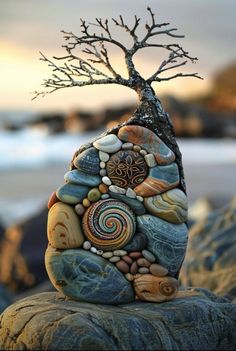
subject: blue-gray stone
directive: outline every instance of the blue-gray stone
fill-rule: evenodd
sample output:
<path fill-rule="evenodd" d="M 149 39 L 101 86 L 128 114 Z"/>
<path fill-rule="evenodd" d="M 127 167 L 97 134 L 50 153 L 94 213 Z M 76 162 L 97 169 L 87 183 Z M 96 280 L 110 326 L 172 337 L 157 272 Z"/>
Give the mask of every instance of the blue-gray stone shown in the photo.
<path fill-rule="evenodd" d="M 72 183 L 83 185 L 91 187 L 95 187 L 99 185 L 101 182 L 101 177 L 97 175 L 89 174 L 76 169 L 75 169 L 66 173 L 64 176 L 65 181 Z"/>
<path fill-rule="evenodd" d="M 146 211 L 144 205 L 139 201 L 133 198 L 130 198 L 125 195 L 117 193 L 111 192 L 109 192 L 111 198 L 117 199 L 120 200 L 125 203 L 132 209 L 134 213 L 138 215 L 142 215 L 146 213 Z"/>
<path fill-rule="evenodd" d="M 151 215 L 137 216 L 137 230 L 145 234 L 147 238 L 148 242 L 147 249 L 154 254 L 157 260 L 157 263 L 159 263 L 163 266 L 168 269 L 169 275 L 173 276 L 177 275 L 183 262 L 185 256 L 187 244 L 188 237 L 188 233 L 187 228 L 185 224 L 173 224 Z"/>
<path fill-rule="evenodd" d="M 100 168 L 100 163 L 99 154 L 97 150 L 93 147 L 87 149 L 82 152 L 75 158 L 73 162 L 75 167 L 84 172 L 94 174 L 99 174 Z"/>
<path fill-rule="evenodd" d="M 235 331 L 236 315 L 236 305 L 203 289 L 189 289 L 182 296 L 172 301 L 162 303 L 140 302 L 139 301 L 124 305 L 114 306 L 85 303 L 71 300 L 60 294 L 53 292 L 41 293 L 18 301 L 3 312 L 0 324 L 0 350 L 123 350 L 236 350 L 236 335 Z"/>
<path fill-rule="evenodd" d="M 128 252 L 137 251 L 142 251 L 145 247 L 146 249 L 147 243 L 147 238 L 145 234 L 143 233 L 138 232 L 137 234 L 136 232 L 132 239 L 130 243 L 122 248 Z"/>
<path fill-rule="evenodd" d="M 85 198 L 87 194 L 90 189 L 88 186 L 79 185 L 75 184 L 67 183 L 57 189 L 56 194 L 56 195 L 62 202 L 70 204 L 76 204 L 80 202 Z"/>
<path fill-rule="evenodd" d="M 80 301 L 96 303 L 111 304 L 122 304 L 134 301 L 134 293 L 131 283 L 125 279 L 124 275 L 117 269 L 115 265 L 111 263 L 107 260 L 99 256 L 82 249 L 68 249 L 63 251 L 59 251 L 48 247 L 45 257 L 46 267 L 49 277 L 55 288 L 64 293 L 65 295 Z"/>

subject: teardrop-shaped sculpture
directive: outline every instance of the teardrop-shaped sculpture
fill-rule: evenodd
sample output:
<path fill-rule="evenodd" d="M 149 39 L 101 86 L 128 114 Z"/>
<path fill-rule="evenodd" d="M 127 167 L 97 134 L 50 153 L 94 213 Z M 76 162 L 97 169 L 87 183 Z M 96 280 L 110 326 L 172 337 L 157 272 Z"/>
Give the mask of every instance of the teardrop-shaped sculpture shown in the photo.
<path fill-rule="evenodd" d="M 105 200 L 101 200 L 95 203 L 88 208 L 83 217 L 82 225 L 84 234 L 87 238 L 95 247 L 106 251 L 118 249 L 128 244 L 135 232 L 136 228 L 136 219 L 134 214 L 130 208 L 127 205 L 120 201 L 112 199 Z"/>

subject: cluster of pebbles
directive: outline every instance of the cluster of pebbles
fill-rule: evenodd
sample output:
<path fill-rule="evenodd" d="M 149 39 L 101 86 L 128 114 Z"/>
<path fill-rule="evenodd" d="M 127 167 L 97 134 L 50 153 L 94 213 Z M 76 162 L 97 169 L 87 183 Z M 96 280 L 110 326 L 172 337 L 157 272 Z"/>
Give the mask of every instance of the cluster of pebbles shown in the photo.
<path fill-rule="evenodd" d="M 174 154 L 155 133 L 145 127 L 134 125 L 127 125 L 120 128 L 117 134 L 109 134 L 98 139 L 89 147 L 77 154 L 73 160 L 73 165 L 64 177 L 65 183 L 54 192 L 49 200 L 48 235 L 49 243 L 53 248 L 65 250 L 75 248 L 82 248 L 95 254 L 115 265 L 118 269 L 133 286 L 138 296 L 138 289 L 142 275 L 151 276 L 153 284 L 159 284 L 159 280 L 154 281 L 158 277 L 172 276 L 171 284 L 175 292 L 178 285 L 173 277 L 178 271 L 183 260 L 187 242 L 187 230 L 184 223 L 187 218 L 187 198 L 183 191 L 178 188 L 180 177 Z M 138 239 L 137 232 L 144 233 L 145 238 L 142 243 L 137 244 Z M 141 296 L 142 299 L 152 301 L 153 297 Z M 173 237 L 173 247 L 170 249 L 170 241 Z M 135 284 L 135 278 L 139 280 L 139 284 Z M 170 260 L 170 250 L 173 256 Z M 165 245 L 166 249 L 160 246 Z"/>

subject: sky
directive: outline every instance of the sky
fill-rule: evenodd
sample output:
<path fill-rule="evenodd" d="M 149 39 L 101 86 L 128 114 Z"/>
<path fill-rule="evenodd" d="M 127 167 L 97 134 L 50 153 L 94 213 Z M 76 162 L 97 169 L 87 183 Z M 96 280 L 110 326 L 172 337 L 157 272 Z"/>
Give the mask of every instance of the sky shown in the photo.
<path fill-rule="evenodd" d="M 236 23 L 235 19 L 236 7 L 236 0 L 231 0 L 108 0 L 0 0 L 0 110 L 9 110 L 18 109 L 30 111 L 43 110 L 61 110 L 66 111 L 71 108 L 98 109 L 108 106 L 117 105 L 136 101 L 136 94 L 127 88 L 115 86 L 92 86 L 80 88 L 74 88 L 62 90 L 48 96 L 31 101 L 33 91 L 42 89 L 40 85 L 44 78 L 48 78 L 50 73 L 45 63 L 39 60 L 39 50 L 50 58 L 54 55 L 63 55 L 64 51 L 61 47 L 64 43 L 60 30 L 72 31 L 80 35 L 80 17 L 94 23 L 94 17 L 110 18 L 117 17 L 122 14 L 128 23 L 132 23 L 135 14 L 143 19 L 140 25 L 144 26 L 148 18 L 146 9 L 149 5 L 160 21 L 169 22 L 187 37 L 180 43 L 194 56 L 198 56 L 199 60 L 194 66 L 190 65 L 185 68 L 185 72 L 197 72 L 204 77 L 204 81 L 191 78 L 181 78 L 168 82 L 159 83 L 154 86 L 157 94 L 171 93 L 183 97 L 206 92 L 210 87 L 213 75 L 218 70 L 236 60 Z M 148 76 L 160 63 L 162 57 L 158 50 L 143 51 L 139 56 L 138 54 L 135 62 L 144 76 Z M 122 58 L 118 52 L 113 52 L 113 59 L 116 66 L 120 66 Z M 121 40 L 126 40 L 125 35 L 119 33 Z"/>

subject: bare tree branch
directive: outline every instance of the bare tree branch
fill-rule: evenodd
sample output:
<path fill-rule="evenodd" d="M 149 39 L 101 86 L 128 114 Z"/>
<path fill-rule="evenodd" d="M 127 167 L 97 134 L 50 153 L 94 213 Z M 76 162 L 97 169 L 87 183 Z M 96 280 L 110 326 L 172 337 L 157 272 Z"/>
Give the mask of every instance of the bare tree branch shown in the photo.
<path fill-rule="evenodd" d="M 41 92 L 35 92 L 34 99 L 39 96 L 44 96 L 48 93 L 51 93 L 63 88 L 78 86 L 80 87 L 88 85 L 99 84 L 117 84 L 126 86 L 139 91 L 143 86 L 147 85 L 151 86 L 152 83 L 164 81 L 180 77 L 194 77 L 202 79 L 197 73 L 177 73 L 167 77 L 161 76 L 164 72 L 184 66 L 189 62 L 195 63 L 198 58 L 190 56 L 188 52 L 177 43 L 169 44 L 162 44 L 157 40 L 159 35 L 166 35 L 167 37 L 182 38 L 185 36 L 176 33 L 177 28 L 169 27 L 170 23 L 158 23 L 150 7 L 147 10 L 150 17 L 148 22 L 145 26 L 146 34 L 140 39 L 137 33 L 137 28 L 139 27 L 141 19 L 135 16 L 133 25 L 128 25 L 121 14 L 117 19 L 112 18 L 112 23 L 125 31 L 132 39 L 132 43 L 131 47 L 127 47 L 113 36 L 108 19 L 95 18 L 95 23 L 88 23 L 81 18 L 81 35 L 78 36 L 71 32 L 62 31 L 66 44 L 62 46 L 66 51 L 66 55 L 59 57 L 53 56 L 54 61 L 49 59 L 42 53 L 40 59 L 48 64 L 52 71 L 52 77 L 44 80 L 42 85 L 48 90 Z M 156 71 L 146 80 L 141 75 L 137 70 L 134 63 L 133 58 L 137 51 L 148 47 L 159 48 L 168 51 L 168 58 L 161 62 Z M 111 60 L 107 44 L 114 45 L 123 52 L 128 73 L 128 80 L 120 75 L 113 66 Z M 80 49 L 81 54 L 77 54 L 78 49 Z M 92 27 L 95 27 L 95 32 L 92 31 Z"/>

